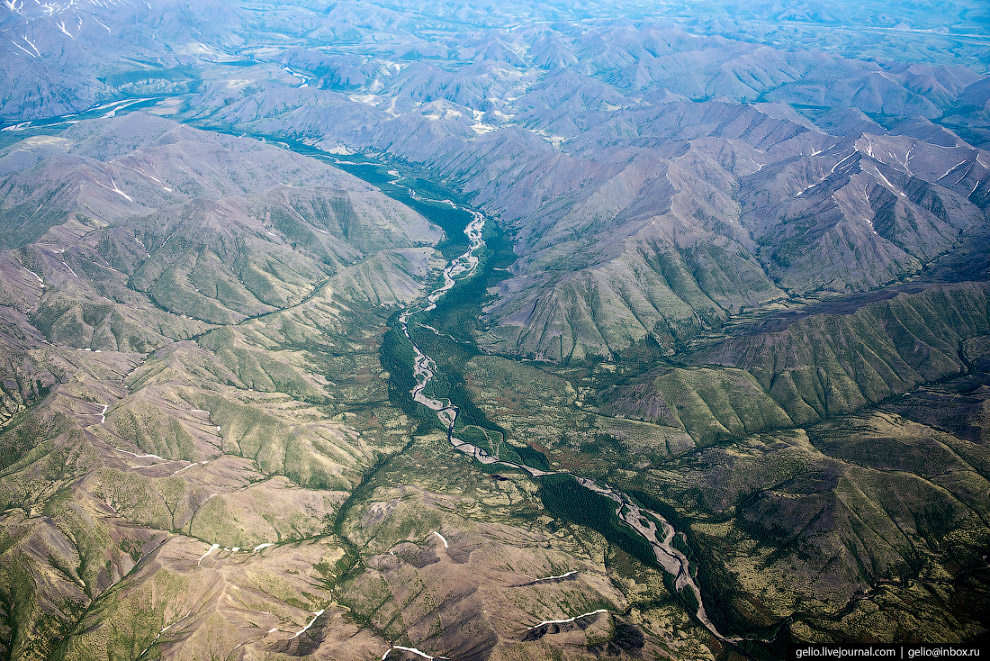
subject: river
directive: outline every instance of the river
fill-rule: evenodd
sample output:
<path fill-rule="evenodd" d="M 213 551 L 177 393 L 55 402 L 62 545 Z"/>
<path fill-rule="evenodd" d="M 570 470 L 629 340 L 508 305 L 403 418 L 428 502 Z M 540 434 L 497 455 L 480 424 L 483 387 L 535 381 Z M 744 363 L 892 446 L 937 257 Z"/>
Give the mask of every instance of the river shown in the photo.
<path fill-rule="evenodd" d="M 700 589 L 690 570 L 689 560 L 674 544 L 674 539 L 683 535 L 658 513 L 640 506 L 621 491 L 604 482 L 584 477 L 565 471 L 546 471 L 503 459 L 469 442 L 459 438 L 454 433 L 459 409 L 447 399 L 437 400 L 425 394 L 425 390 L 437 373 L 437 363 L 422 351 L 408 330 L 414 315 L 434 310 L 443 296 L 463 280 L 476 272 L 480 262 L 480 254 L 485 246 L 483 232 L 487 219 L 485 215 L 448 199 L 439 200 L 424 198 L 411 187 L 402 184 L 403 175 L 390 169 L 391 185 L 404 187 L 412 200 L 444 205 L 470 214 L 472 219 L 463 230 L 469 242 L 469 248 L 446 265 L 442 271 L 443 283 L 428 294 L 425 300 L 404 310 L 398 317 L 401 331 L 413 348 L 416 385 L 410 392 L 412 399 L 434 411 L 446 431 L 451 447 L 483 464 L 497 464 L 521 470 L 536 478 L 551 475 L 566 475 L 574 478 L 584 487 L 616 502 L 616 515 L 649 542 L 660 566 L 674 578 L 675 589 L 679 592 L 690 590 L 698 606 L 693 616 L 720 641 L 737 644 L 745 639 L 723 635 L 708 617 Z M 54 126 L 77 115 L 68 115 L 34 123 L 30 122 L 4 128 L 4 131 L 24 131 Z M 82 114 L 89 114 L 108 108 L 129 112 L 154 99 L 121 100 Z M 321 158 L 341 166 L 372 165 L 372 162 L 347 162 L 322 153 Z M 312 156 L 319 150 L 291 146 L 284 143 L 287 148 Z M 304 77 L 286 67 L 287 72 L 302 79 L 302 88 L 307 82 Z M 424 325 L 429 330 L 436 330 Z"/>
<path fill-rule="evenodd" d="M 694 615 L 700 623 L 721 641 L 732 643 L 742 642 L 743 638 L 726 636 L 719 631 L 708 616 L 700 588 L 691 574 L 689 560 L 684 553 L 674 546 L 674 540 L 680 533 L 661 515 L 636 503 L 621 491 L 604 482 L 584 477 L 565 471 L 547 471 L 505 460 L 469 442 L 455 436 L 455 424 L 459 413 L 458 408 L 447 399 L 435 399 L 426 394 L 426 389 L 437 373 L 437 364 L 415 341 L 409 331 L 414 315 L 435 309 L 444 295 L 456 286 L 458 282 L 473 275 L 477 270 L 484 247 L 483 231 L 487 219 L 483 214 L 448 200 L 427 200 L 416 193 L 412 188 L 403 186 L 414 199 L 448 205 L 471 214 L 472 219 L 464 230 L 470 244 L 466 251 L 449 262 L 442 271 L 443 283 L 427 295 L 424 301 L 405 310 L 397 317 L 401 332 L 411 345 L 415 356 L 413 366 L 416 386 L 409 392 L 414 401 L 434 411 L 447 432 L 448 439 L 452 447 L 483 464 L 497 464 L 522 470 L 536 478 L 551 475 L 566 475 L 574 478 L 584 487 L 616 502 L 616 514 L 651 545 L 659 565 L 673 577 L 676 591 L 690 590 L 698 606 Z M 400 187 L 403 178 L 394 171 L 390 171 L 395 178 L 391 183 Z"/>

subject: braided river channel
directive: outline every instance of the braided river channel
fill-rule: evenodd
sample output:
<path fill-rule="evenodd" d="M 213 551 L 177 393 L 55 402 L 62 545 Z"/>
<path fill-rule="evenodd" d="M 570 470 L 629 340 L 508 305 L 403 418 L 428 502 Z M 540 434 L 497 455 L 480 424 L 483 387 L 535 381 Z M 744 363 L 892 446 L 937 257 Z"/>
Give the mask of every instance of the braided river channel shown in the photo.
<path fill-rule="evenodd" d="M 688 557 L 674 545 L 675 537 L 685 538 L 661 515 L 638 504 L 621 491 L 606 483 L 564 471 L 543 470 L 504 459 L 457 436 L 454 429 L 460 409 L 448 399 L 436 399 L 427 394 L 427 389 L 438 373 L 437 363 L 417 344 L 410 333 L 410 325 L 415 325 L 417 316 L 430 312 L 442 304 L 444 296 L 477 271 L 485 244 L 483 233 L 487 219 L 485 215 L 449 200 L 427 200 L 404 185 L 413 199 L 443 204 L 470 214 L 471 219 L 464 231 L 469 241 L 469 248 L 446 264 L 442 273 L 443 283 L 418 303 L 402 311 L 398 318 L 399 329 L 411 345 L 415 356 L 413 367 L 416 383 L 410 394 L 415 402 L 433 411 L 446 431 L 449 442 L 454 449 L 485 465 L 502 465 L 523 471 L 535 478 L 556 475 L 572 476 L 580 485 L 614 501 L 616 515 L 650 544 L 658 563 L 672 578 L 676 592 L 691 591 L 693 598 L 684 601 L 698 604 L 693 616 L 720 641 L 735 644 L 744 639 L 723 635 L 709 618 L 699 586 L 692 572 Z M 401 186 L 402 177 L 394 170 L 389 173 L 396 177 L 390 184 Z"/>

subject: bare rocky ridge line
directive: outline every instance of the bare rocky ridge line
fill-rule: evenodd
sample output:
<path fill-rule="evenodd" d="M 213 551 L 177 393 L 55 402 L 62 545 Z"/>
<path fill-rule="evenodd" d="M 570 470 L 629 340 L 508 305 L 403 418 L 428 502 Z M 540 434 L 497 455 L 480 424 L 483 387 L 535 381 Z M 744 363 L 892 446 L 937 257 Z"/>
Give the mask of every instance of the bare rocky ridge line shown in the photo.
<path fill-rule="evenodd" d="M 414 401 L 436 412 L 438 418 L 446 428 L 449 442 L 457 450 L 486 465 L 497 464 L 522 470 L 536 478 L 551 475 L 564 475 L 574 477 L 583 487 L 607 497 L 617 504 L 616 515 L 649 543 L 660 566 L 674 578 L 676 591 L 691 590 L 699 606 L 693 616 L 720 641 L 731 643 L 741 643 L 745 638 L 728 636 L 720 632 L 708 616 L 699 585 L 691 574 L 689 558 L 672 544 L 678 533 L 664 517 L 633 502 L 627 495 L 608 484 L 565 471 L 546 471 L 502 459 L 469 442 L 454 436 L 454 429 L 459 410 L 449 399 L 440 400 L 429 397 L 424 391 L 437 373 L 437 364 L 414 341 L 409 331 L 410 318 L 415 314 L 429 312 L 436 308 L 439 300 L 456 285 L 458 280 L 471 276 L 476 270 L 479 263 L 478 255 L 485 245 L 482 232 L 487 219 L 483 214 L 459 205 L 449 200 L 428 200 L 445 204 L 472 214 L 473 218 L 464 231 L 470 242 L 469 249 L 448 263 L 442 271 L 443 284 L 427 295 L 425 307 L 409 307 L 397 317 L 402 333 L 412 346 L 415 355 L 414 374 L 417 385 L 409 392 Z M 391 183 L 402 181 L 400 176 Z"/>

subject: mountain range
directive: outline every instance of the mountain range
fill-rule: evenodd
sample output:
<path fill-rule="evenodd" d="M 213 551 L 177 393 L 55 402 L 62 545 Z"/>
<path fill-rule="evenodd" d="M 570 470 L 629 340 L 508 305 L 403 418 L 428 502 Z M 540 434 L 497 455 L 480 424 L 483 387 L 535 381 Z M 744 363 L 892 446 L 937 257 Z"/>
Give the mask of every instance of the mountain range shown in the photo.
<path fill-rule="evenodd" d="M 986 442 L 990 393 L 990 13 L 983 3 L 618 2 L 568 3 L 351 2 L 7 0 L 0 8 L 0 620 L 0 651 L 10 659 L 391 659 L 780 658 L 793 642 L 961 642 L 986 640 L 990 587 L 990 456 Z M 641 533 L 649 527 L 671 531 L 664 548 Z M 687 564 L 674 576 L 665 561 L 679 553 Z"/>

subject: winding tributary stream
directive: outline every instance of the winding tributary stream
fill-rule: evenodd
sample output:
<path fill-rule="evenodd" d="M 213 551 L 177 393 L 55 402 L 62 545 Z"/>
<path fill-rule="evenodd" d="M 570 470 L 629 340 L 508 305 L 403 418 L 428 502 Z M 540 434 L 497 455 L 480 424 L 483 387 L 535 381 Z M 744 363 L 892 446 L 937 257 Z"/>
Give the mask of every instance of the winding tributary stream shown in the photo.
<path fill-rule="evenodd" d="M 425 302 L 404 310 L 398 318 L 401 331 L 411 345 L 415 354 L 414 371 L 416 385 L 410 393 L 414 401 L 433 410 L 447 431 L 449 441 L 454 448 L 483 464 L 499 464 L 525 471 L 534 477 L 558 474 L 573 476 L 582 486 L 615 501 L 617 515 L 650 543 L 658 562 L 673 577 L 676 591 L 691 590 L 698 605 L 695 615 L 698 621 L 720 640 L 732 643 L 742 642 L 742 638 L 724 636 L 708 618 L 700 588 L 690 571 L 689 559 L 673 545 L 675 537 L 679 534 L 669 522 L 660 515 L 637 504 L 622 492 L 606 483 L 577 475 L 566 471 L 546 471 L 502 459 L 471 443 L 455 436 L 455 424 L 459 410 L 447 399 L 435 399 L 424 393 L 437 372 L 437 363 L 422 351 L 409 333 L 409 326 L 414 315 L 428 312 L 436 308 L 441 298 L 460 281 L 470 276 L 478 269 L 480 252 L 484 248 L 483 231 L 486 221 L 485 215 L 447 200 L 425 200 L 411 188 L 406 187 L 413 199 L 448 205 L 471 214 L 472 219 L 464 231 L 470 242 L 469 249 L 448 263 L 442 273 L 443 283 L 426 297 Z M 389 183 L 401 185 L 402 176 Z"/>

